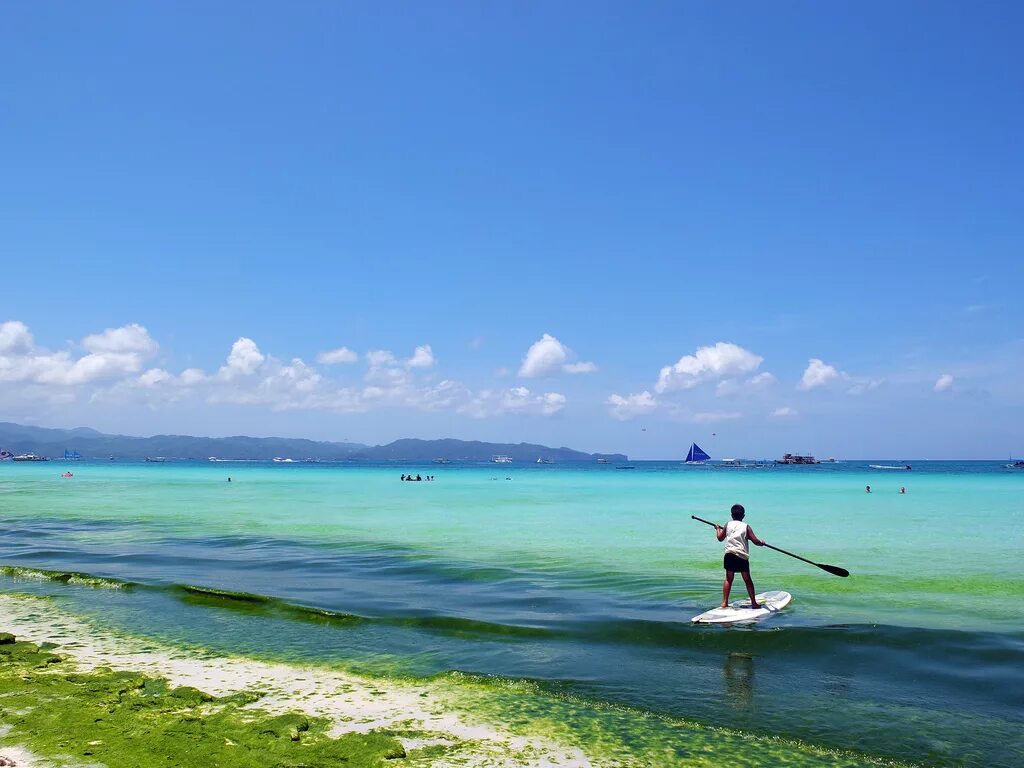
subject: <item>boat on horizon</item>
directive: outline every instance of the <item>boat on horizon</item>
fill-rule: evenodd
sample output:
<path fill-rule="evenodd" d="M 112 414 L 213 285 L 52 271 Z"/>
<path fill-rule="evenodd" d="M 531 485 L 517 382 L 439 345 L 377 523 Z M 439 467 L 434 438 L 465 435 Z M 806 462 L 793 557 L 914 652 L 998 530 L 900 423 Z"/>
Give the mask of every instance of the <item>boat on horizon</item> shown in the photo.
<path fill-rule="evenodd" d="M 1024 460 L 1010 460 L 1012 462 L 1005 465 L 1006 468 L 1015 469 L 1024 469 Z"/>
<path fill-rule="evenodd" d="M 40 456 L 33 453 L 29 453 L 25 454 L 12 456 L 12 460 L 16 462 L 36 462 L 49 461 L 49 457 Z"/>
<path fill-rule="evenodd" d="M 868 468 L 879 470 L 909 471 L 913 469 L 910 464 L 900 465 L 886 465 L 870 464 Z"/>
<path fill-rule="evenodd" d="M 684 462 L 687 465 L 701 465 L 705 464 L 712 458 L 694 442 L 691 446 Z"/>
<path fill-rule="evenodd" d="M 157 456 L 155 457 L 145 457 L 145 462 L 150 463 L 163 463 L 167 462 L 167 457 Z"/>
<path fill-rule="evenodd" d="M 537 464 L 552 464 L 556 463 L 552 460 L 553 459 L 540 457 L 536 461 Z"/>
<path fill-rule="evenodd" d="M 775 463 L 787 465 L 814 465 L 822 463 L 812 455 L 808 454 L 795 454 L 787 453 Z"/>
<path fill-rule="evenodd" d="M 598 458 L 595 463 L 602 464 L 610 464 L 610 460 L 606 458 Z"/>
<path fill-rule="evenodd" d="M 507 455 L 496 455 L 491 458 L 491 463 L 505 464 L 506 463 L 512 463 L 513 461 L 512 457 Z"/>

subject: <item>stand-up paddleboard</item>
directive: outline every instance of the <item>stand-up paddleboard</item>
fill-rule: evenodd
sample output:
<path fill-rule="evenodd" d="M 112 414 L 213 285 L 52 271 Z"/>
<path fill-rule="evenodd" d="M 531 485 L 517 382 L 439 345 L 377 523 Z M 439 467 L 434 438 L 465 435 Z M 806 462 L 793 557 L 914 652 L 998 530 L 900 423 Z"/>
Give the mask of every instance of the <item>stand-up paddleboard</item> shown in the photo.
<path fill-rule="evenodd" d="M 750 607 L 749 598 L 732 602 L 728 608 L 715 608 L 692 618 L 692 623 L 713 624 L 727 624 L 756 622 L 782 610 L 793 600 L 790 593 L 783 591 L 771 591 L 755 595 L 760 607 L 755 609 Z"/>

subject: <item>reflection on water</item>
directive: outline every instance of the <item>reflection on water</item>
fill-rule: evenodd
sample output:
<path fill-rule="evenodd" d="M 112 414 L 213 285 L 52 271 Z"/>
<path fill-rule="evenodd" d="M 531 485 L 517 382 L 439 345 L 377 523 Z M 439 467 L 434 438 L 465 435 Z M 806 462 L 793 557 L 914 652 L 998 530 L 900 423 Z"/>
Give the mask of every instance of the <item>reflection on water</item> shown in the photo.
<path fill-rule="evenodd" d="M 725 662 L 723 666 L 723 675 L 726 699 L 730 706 L 740 711 L 750 711 L 753 707 L 754 679 L 754 659 L 752 655 L 743 653 L 731 652 L 725 658 Z"/>

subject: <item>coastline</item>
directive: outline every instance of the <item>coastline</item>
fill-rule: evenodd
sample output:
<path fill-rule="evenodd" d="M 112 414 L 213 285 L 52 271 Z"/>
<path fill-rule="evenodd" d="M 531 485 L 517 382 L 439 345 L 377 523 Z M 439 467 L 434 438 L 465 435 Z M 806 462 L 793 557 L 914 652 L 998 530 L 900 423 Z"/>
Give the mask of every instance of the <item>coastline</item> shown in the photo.
<path fill-rule="evenodd" d="M 545 703 L 554 709 L 545 712 L 526 687 L 480 685 L 471 678 L 445 677 L 418 681 L 362 676 L 323 666 L 267 662 L 117 634 L 63 610 L 52 597 L 4 594 L 0 598 L 5 630 L 17 636 L 18 643 L 0 645 L 5 680 L 19 676 L 18 694 L 7 689 L 0 711 L 0 754 L 14 759 L 19 768 L 45 768 L 52 765 L 103 764 L 111 767 L 157 765 L 203 766 L 216 756 L 232 766 L 267 766 L 270 753 L 287 760 L 302 755 L 303 766 L 335 765 L 345 750 L 351 765 L 466 766 L 619 766 L 672 765 L 685 756 L 689 765 L 714 766 L 754 747 L 761 758 L 797 765 L 900 766 L 904 763 L 644 715 L 569 699 Z M 74 704 L 86 726 L 66 728 L 60 739 L 37 726 L 48 718 L 66 718 L 67 702 L 51 695 L 69 687 L 77 691 Z M 621 742 L 603 727 L 603 720 L 629 721 L 625 730 L 649 741 L 647 748 Z M 202 740 L 202 754 L 165 752 L 184 739 Z"/>

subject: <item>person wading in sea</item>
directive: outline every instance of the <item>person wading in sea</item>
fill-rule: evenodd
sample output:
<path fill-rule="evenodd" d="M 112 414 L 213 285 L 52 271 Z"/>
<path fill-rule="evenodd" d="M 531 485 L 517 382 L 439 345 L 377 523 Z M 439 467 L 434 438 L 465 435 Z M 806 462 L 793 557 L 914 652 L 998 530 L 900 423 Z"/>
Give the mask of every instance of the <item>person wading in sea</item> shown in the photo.
<path fill-rule="evenodd" d="M 725 543 L 725 552 L 723 564 L 726 573 L 723 585 L 723 599 L 721 607 L 726 609 L 729 605 L 729 597 L 735 573 L 739 572 L 743 578 L 750 600 L 751 608 L 759 608 L 755 595 L 754 587 L 750 574 L 748 540 L 759 546 L 764 546 L 765 542 L 757 537 L 750 526 L 743 522 L 745 510 L 742 505 L 736 504 L 731 507 L 732 520 L 723 527 L 715 524 L 717 540 Z"/>

